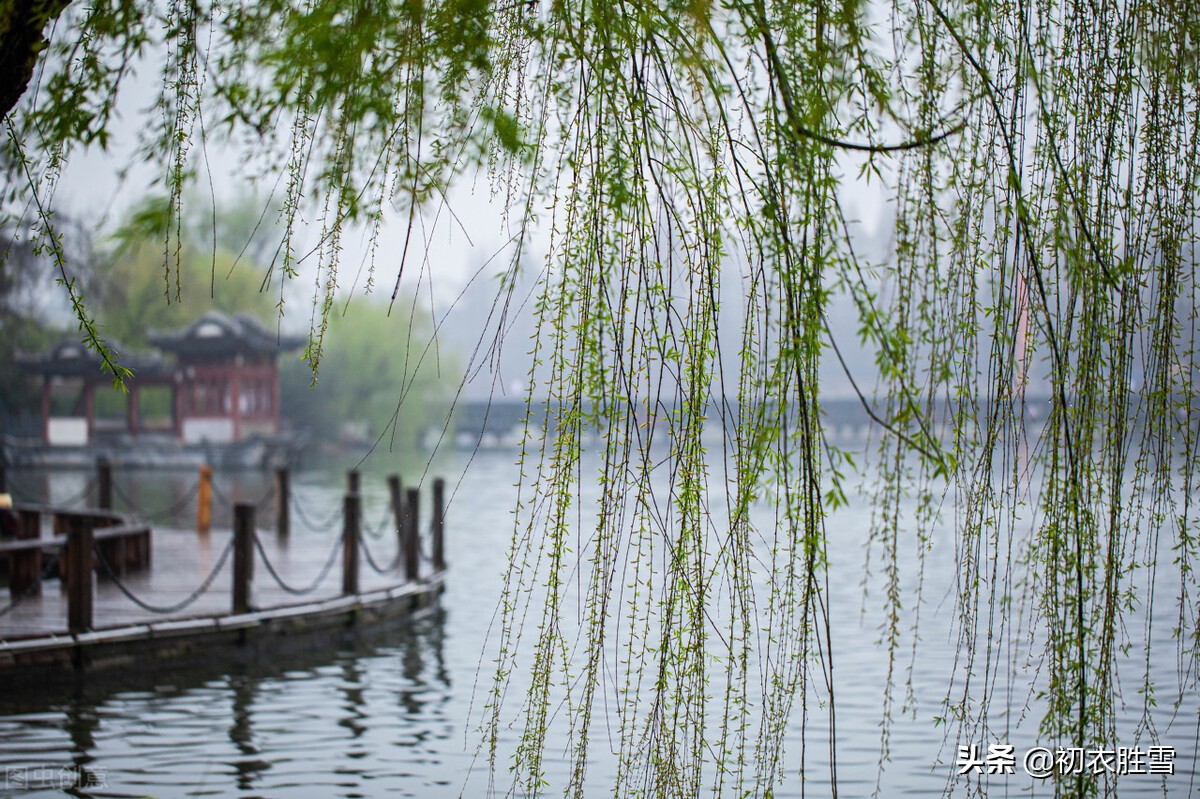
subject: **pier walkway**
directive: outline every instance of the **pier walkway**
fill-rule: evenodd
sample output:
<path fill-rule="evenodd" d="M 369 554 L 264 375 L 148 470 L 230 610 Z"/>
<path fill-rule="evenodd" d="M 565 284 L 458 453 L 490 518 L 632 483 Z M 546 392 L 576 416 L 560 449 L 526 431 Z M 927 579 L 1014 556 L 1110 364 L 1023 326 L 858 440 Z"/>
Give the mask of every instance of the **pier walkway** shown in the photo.
<path fill-rule="evenodd" d="M 429 526 L 421 532 L 418 489 L 401 492 L 398 478 L 389 478 L 392 501 L 389 508 L 372 508 L 373 522 L 364 524 L 356 474 L 352 473 L 342 507 L 323 514 L 323 520 L 291 531 L 288 510 L 304 512 L 289 495 L 285 472 L 275 487 L 274 530 L 255 524 L 255 504 L 233 504 L 234 527 L 203 530 L 148 525 L 134 516 L 100 509 L 17 505 L 23 535 L 0 542 L 0 563 L 7 567 L 8 588 L 0 594 L 0 673 L 31 662 L 43 667 L 70 663 L 78 670 L 95 664 L 98 643 L 110 661 L 114 643 L 158 641 L 191 638 L 191 652 L 207 635 L 239 630 L 235 643 L 240 645 L 257 627 L 292 636 L 309 628 L 353 626 L 364 620 L 402 615 L 435 602 L 443 582 L 443 481 L 434 481 Z M 213 492 L 202 473 L 198 504 Z M 112 485 L 101 464 L 100 483 Z M 118 652 L 114 662 L 132 662 Z"/>

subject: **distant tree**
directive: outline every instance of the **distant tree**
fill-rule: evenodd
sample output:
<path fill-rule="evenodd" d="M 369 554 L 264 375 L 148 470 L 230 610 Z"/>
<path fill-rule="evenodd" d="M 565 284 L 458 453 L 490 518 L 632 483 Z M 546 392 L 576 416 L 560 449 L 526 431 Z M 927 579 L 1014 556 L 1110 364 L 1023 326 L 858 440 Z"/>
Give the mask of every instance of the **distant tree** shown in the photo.
<path fill-rule="evenodd" d="M 351 443 L 378 446 L 381 451 L 412 451 L 421 445 L 421 436 L 444 417 L 452 354 L 436 352 L 426 317 L 412 318 L 411 303 L 398 303 L 389 313 L 388 302 L 372 297 L 356 297 L 344 303 L 331 315 L 326 337 L 326 360 L 314 383 L 312 370 L 298 360 L 286 364 L 281 372 L 281 408 L 285 419 L 315 438 L 314 444 L 342 442 L 351 427 L 359 428 L 368 439 Z"/>
<path fill-rule="evenodd" d="M 43 264 L 39 263 L 29 242 L 22 241 L 10 231 L 4 230 L 0 232 L 0 350 L 7 359 L 15 350 L 28 345 L 29 331 L 41 331 L 45 326 L 36 311 L 40 305 L 38 294 L 46 291 L 53 282 L 45 279 Z M 34 334 L 37 339 L 42 337 L 41 332 Z"/>
<path fill-rule="evenodd" d="M 6 419 L 13 419 L 35 407 L 36 393 L 15 360 L 18 353 L 34 353 L 54 343 L 64 335 L 68 323 L 74 326 L 71 317 L 63 314 L 48 314 L 47 309 L 56 309 L 61 298 L 55 286 L 55 275 L 48 262 L 37 246 L 13 226 L 0 227 L 0 434 Z M 81 272 L 90 279 L 94 256 L 90 235 L 75 221 L 62 219 L 59 223 L 62 246 L 81 267 Z"/>
<path fill-rule="evenodd" d="M 144 350 L 148 345 L 147 333 L 180 328 L 195 320 L 204 310 L 215 309 L 229 313 L 246 312 L 271 325 L 276 324 L 278 298 L 266 283 L 267 266 L 232 248 L 245 245 L 244 214 L 247 201 L 217 214 L 216 220 L 193 220 L 180 251 L 179 268 L 168 277 L 163 268 L 163 249 L 170 217 L 166 198 L 149 198 L 133 209 L 99 254 L 99 264 L 91 283 L 96 320 L 106 339 Z M 217 230 L 215 243 L 203 227 L 210 224 Z M 255 255 L 265 255 L 262 243 L 255 248 Z"/>

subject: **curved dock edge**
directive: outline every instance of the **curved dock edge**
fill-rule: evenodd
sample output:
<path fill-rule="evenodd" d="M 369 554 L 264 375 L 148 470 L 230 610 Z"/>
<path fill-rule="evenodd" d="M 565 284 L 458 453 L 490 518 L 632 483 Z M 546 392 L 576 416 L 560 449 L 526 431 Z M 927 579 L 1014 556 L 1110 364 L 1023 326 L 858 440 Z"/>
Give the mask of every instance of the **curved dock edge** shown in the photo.
<path fill-rule="evenodd" d="M 203 660 L 250 659 L 286 654 L 287 650 L 339 643 L 435 607 L 444 588 L 444 571 L 426 579 L 363 593 L 233 615 L 194 618 L 101 629 L 73 635 L 62 633 L 0 643 L 0 678 L 6 682 L 27 681 L 42 682 L 75 678 L 83 674 L 119 669 L 148 669 L 179 662 L 197 663 Z"/>

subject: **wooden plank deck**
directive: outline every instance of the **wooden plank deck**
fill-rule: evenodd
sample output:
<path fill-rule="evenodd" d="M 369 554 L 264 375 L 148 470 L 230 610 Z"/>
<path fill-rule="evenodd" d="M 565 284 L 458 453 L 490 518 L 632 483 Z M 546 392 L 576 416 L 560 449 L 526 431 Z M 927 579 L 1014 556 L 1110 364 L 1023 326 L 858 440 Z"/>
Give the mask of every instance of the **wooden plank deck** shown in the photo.
<path fill-rule="evenodd" d="M 160 607 L 176 605 L 189 597 L 209 576 L 231 541 L 233 531 L 219 528 L 207 533 L 177 528 L 154 527 L 152 533 L 153 558 L 150 569 L 128 572 L 120 581 L 131 593 L 148 604 Z M 222 615 L 231 613 L 233 558 L 228 556 L 208 589 L 186 608 L 165 614 L 142 608 L 126 596 L 114 581 L 102 574 L 95 579 L 93 629 L 101 629 Z M 285 582 L 295 588 L 308 588 L 322 571 L 341 536 L 340 528 L 326 531 L 298 530 L 282 540 L 273 531 L 258 529 L 257 536 L 268 559 Z M 36 636 L 67 635 L 67 589 L 56 576 L 44 580 L 41 595 L 25 597 L 0 618 L 0 642 Z M 256 551 L 252 578 L 251 607 L 260 610 L 308 603 L 342 596 L 342 556 L 339 550 L 318 588 L 299 597 L 278 586 Z M 404 584 L 405 580 L 401 566 L 382 576 L 369 565 L 359 546 L 359 593 L 365 593 Z M 377 565 L 387 568 L 395 559 L 399 543 L 395 532 L 386 529 L 375 537 L 365 531 L 362 535 Z M 421 562 L 422 579 L 433 573 L 428 562 Z M 0 594 L 0 609 L 7 607 L 10 599 Z"/>

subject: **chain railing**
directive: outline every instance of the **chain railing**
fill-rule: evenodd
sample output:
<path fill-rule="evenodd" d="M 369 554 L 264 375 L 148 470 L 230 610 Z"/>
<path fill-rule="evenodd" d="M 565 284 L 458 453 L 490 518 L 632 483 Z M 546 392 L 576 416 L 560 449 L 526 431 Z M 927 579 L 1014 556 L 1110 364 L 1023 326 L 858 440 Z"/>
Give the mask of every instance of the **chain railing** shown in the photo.
<path fill-rule="evenodd" d="M 196 482 L 187 492 L 165 509 L 157 511 L 151 511 L 140 507 L 138 503 L 121 488 L 119 483 L 113 483 L 113 491 L 124 502 L 131 512 L 141 517 L 159 521 L 176 519 L 197 495 L 200 483 Z"/>
<path fill-rule="evenodd" d="M 359 538 L 360 549 L 368 565 L 376 574 L 383 575 L 387 575 L 395 572 L 401 561 L 403 553 L 401 549 L 398 549 L 391 563 L 385 567 L 381 567 L 374 558 L 367 543 L 366 537 L 360 531 Z"/>
<path fill-rule="evenodd" d="M 338 521 L 342 518 L 343 509 L 339 503 L 331 517 L 323 524 L 316 524 L 308 513 L 294 496 L 290 507 L 295 509 L 301 521 L 312 530 L 323 530 L 330 529 Z"/>
<path fill-rule="evenodd" d="M 254 544 L 267 571 L 278 586 L 287 593 L 297 596 L 303 596 L 311 593 L 316 590 L 329 574 L 341 550 L 343 543 L 340 535 L 336 540 L 328 558 L 314 581 L 309 585 L 303 588 L 297 588 L 288 584 L 279 574 L 269 559 L 261 542 L 256 532 L 253 535 Z"/>
<path fill-rule="evenodd" d="M 89 496 L 95 489 L 97 485 L 97 479 L 93 476 L 86 484 L 80 492 L 72 495 L 65 499 L 54 499 L 47 497 L 45 504 L 66 508 L 74 506 L 84 506 L 88 504 L 87 500 Z"/>
<path fill-rule="evenodd" d="M 209 589 L 233 550 L 233 539 L 231 538 L 226 545 L 213 568 L 203 582 L 185 599 L 172 605 L 164 606 L 154 605 L 143 600 L 134 594 L 123 582 L 110 565 L 99 547 L 93 547 L 93 553 L 97 558 L 107 576 L 120 591 L 137 606 L 147 611 L 161 615 L 165 615 L 175 613 L 188 607 Z"/>
<path fill-rule="evenodd" d="M 210 497 L 235 509 L 235 531 L 202 582 L 181 601 L 161 605 L 143 598 L 122 579 L 125 563 L 111 564 L 104 548 L 92 541 L 91 520 L 83 519 L 84 528 L 70 531 L 70 542 L 79 531 L 85 549 L 75 549 L 78 554 L 90 549 L 94 558 L 71 562 L 72 585 L 68 588 L 71 632 L 91 629 L 91 577 L 81 582 L 77 574 L 90 574 L 94 568 L 107 578 L 125 598 L 144 611 L 163 616 L 175 614 L 192 605 L 209 590 L 233 554 L 234 612 L 246 612 L 253 553 L 256 549 L 264 567 L 278 589 L 294 596 L 305 596 L 317 591 L 328 578 L 340 554 L 344 555 L 342 594 L 358 594 L 358 549 L 369 568 L 379 576 L 395 576 L 402 570 L 411 580 L 418 576 L 417 564 L 432 565 L 441 545 L 442 495 L 440 481 L 435 481 L 433 541 L 417 533 L 418 491 L 411 487 L 400 501 L 397 477 L 388 478 L 393 500 L 383 504 L 376 526 L 362 525 L 362 506 L 356 479 L 352 481 L 344 502 L 338 504 L 326 522 L 314 524 L 313 515 L 288 489 L 287 476 L 283 471 L 276 485 L 272 485 L 256 503 L 235 503 L 212 483 Z M 342 520 L 341 530 L 314 579 L 303 587 L 289 583 L 273 562 L 253 525 L 253 508 L 270 502 L 274 498 L 286 498 L 286 509 L 294 508 L 301 521 L 313 530 L 328 530 Z M 176 518 L 203 490 L 204 469 L 200 481 L 164 509 L 143 510 L 121 485 L 113 483 L 103 468 L 98 477 L 91 480 L 73 500 L 78 501 L 99 489 L 105 505 L 111 505 L 114 496 L 135 512 L 144 516 Z M 388 530 L 396 534 L 394 555 L 386 565 L 371 549 L 387 537 Z M 27 588 L 0 609 L 1 619 L 38 592 L 41 580 Z M 403 519 L 393 519 L 396 501 L 403 502 Z M 53 560 L 42 569 L 41 581 L 53 570 Z M 279 529 L 280 538 L 287 535 L 286 515 Z"/>
<path fill-rule="evenodd" d="M 383 538 L 386 533 L 395 531 L 390 504 L 387 504 L 383 509 L 382 517 L 377 525 L 373 526 L 366 526 L 362 531 L 363 534 L 375 540 L 379 540 Z"/>
<path fill-rule="evenodd" d="M 10 472 L 6 477 L 5 493 L 9 493 L 15 502 L 19 504 L 41 504 L 40 496 L 40 492 L 29 491 L 18 483 Z"/>
<path fill-rule="evenodd" d="M 229 498 L 219 487 L 214 480 L 211 484 L 214 497 L 223 505 L 228 508 L 232 508 L 236 503 Z M 272 484 L 259 500 L 248 504 L 252 504 L 256 508 L 261 508 L 274 497 L 275 489 Z"/>

